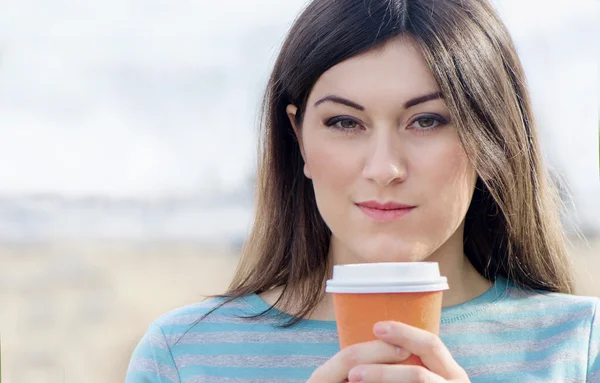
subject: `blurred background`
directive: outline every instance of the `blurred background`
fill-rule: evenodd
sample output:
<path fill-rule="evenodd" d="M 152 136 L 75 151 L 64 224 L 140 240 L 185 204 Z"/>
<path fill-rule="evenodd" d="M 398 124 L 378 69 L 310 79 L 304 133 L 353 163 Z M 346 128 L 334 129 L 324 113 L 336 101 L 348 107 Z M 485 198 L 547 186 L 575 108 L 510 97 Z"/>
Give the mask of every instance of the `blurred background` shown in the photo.
<path fill-rule="evenodd" d="M 76 0 L 7 0 L 0 2 L 0 327 L 4 383 L 91 383 L 123 381 L 130 354 L 151 321 L 164 312 L 223 291 L 231 277 L 252 216 L 257 119 L 261 93 L 283 36 L 304 4 L 301 0 L 236 0 L 218 2 L 205 0 Z M 572 241 L 571 252 L 577 276 L 577 294 L 600 296 L 600 283 L 591 279 L 600 269 L 600 217 L 598 86 L 598 2 L 594 0 L 495 0 L 495 4 L 512 33 L 526 70 L 539 125 L 544 153 L 555 177 L 564 181 L 563 195 L 568 211 L 564 224 Z"/>

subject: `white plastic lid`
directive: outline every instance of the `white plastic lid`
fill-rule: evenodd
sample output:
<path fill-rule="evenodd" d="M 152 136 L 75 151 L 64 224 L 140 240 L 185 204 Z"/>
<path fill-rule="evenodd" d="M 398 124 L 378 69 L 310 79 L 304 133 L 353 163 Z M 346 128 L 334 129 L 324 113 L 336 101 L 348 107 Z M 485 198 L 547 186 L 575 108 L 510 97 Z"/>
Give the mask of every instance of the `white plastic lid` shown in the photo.
<path fill-rule="evenodd" d="M 427 292 L 448 290 L 447 278 L 440 275 L 438 262 L 393 262 L 391 263 L 376 263 L 341 265 L 335 265 L 333 269 L 333 277 L 326 282 L 326 292 L 331 293 L 387 293 Z"/>

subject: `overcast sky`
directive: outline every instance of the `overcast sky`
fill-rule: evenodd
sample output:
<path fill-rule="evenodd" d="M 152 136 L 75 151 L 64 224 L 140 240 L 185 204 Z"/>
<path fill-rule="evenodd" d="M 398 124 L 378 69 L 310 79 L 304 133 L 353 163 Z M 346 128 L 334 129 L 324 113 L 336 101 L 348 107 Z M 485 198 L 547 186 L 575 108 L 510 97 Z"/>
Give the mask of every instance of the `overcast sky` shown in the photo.
<path fill-rule="evenodd" d="M 229 189 L 242 186 L 254 168 L 256 115 L 260 94 L 277 48 L 285 32 L 304 2 L 296 0 L 209 1 L 195 0 L 4 0 L 0 4 L 0 195 L 46 192 L 68 195 L 102 195 L 118 197 L 142 197 L 165 194 L 186 194 L 204 190 Z M 561 168 L 586 206 L 600 194 L 598 183 L 598 2 L 594 0 L 496 0 L 496 4 L 515 39 L 530 81 L 533 99 L 543 135 L 544 148 L 553 165 Z M 597 201 L 592 210 L 600 212 Z"/>

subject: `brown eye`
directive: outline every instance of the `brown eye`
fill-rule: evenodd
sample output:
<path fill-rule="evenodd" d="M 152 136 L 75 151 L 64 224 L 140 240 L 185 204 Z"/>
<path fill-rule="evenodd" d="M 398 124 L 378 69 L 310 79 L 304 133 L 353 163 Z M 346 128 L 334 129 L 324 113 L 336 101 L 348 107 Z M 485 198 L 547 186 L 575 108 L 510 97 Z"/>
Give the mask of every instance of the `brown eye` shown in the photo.
<path fill-rule="evenodd" d="M 358 125 L 355 120 L 345 119 L 338 122 L 341 128 L 346 129 L 353 129 L 357 127 Z"/>
<path fill-rule="evenodd" d="M 445 125 L 449 122 L 444 118 L 440 116 L 436 115 L 425 115 L 413 120 L 413 121 L 410 127 L 417 131 L 423 132 L 427 132 L 432 131 Z"/>
<path fill-rule="evenodd" d="M 325 122 L 326 126 L 333 129 L 344 132 L 352 132 L 356 131 L 361 130 L 362 126 L 360 122 L 354 118 L 346 116 L 336 116 Z"/>
<path fill-rule="evenodd" d="M 436 120 L 435 120 L 432 118 L 422 118 L 418 120 L 419 126 L 422 128 L 429 128 L 433 126 Z"/>

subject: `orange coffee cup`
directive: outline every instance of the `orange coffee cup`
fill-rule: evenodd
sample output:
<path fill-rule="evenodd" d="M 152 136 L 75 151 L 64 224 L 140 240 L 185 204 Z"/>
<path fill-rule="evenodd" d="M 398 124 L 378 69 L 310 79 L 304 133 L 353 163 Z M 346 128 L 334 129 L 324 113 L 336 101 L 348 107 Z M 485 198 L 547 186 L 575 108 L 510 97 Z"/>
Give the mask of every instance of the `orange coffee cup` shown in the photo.
<path fill-rule="evenodd" d="M 448 289 L 447 278 L 440 276 L 438 264 L 434 262 L 398 262 L 396 263 L 380 263 L 341 265 L 334 266 L 332 279 L 327 281 L 326 292 L 331 293 L 333 298 L 339 342 L 342 349 L 351 345 L 378 339 L 373 332 L 374 323 L 388 320 L 400 322 L 438 334 L 440 325 L 443 291 Z M 422 365 L 420 358 L 412 354 L 403 364 Z"/>

